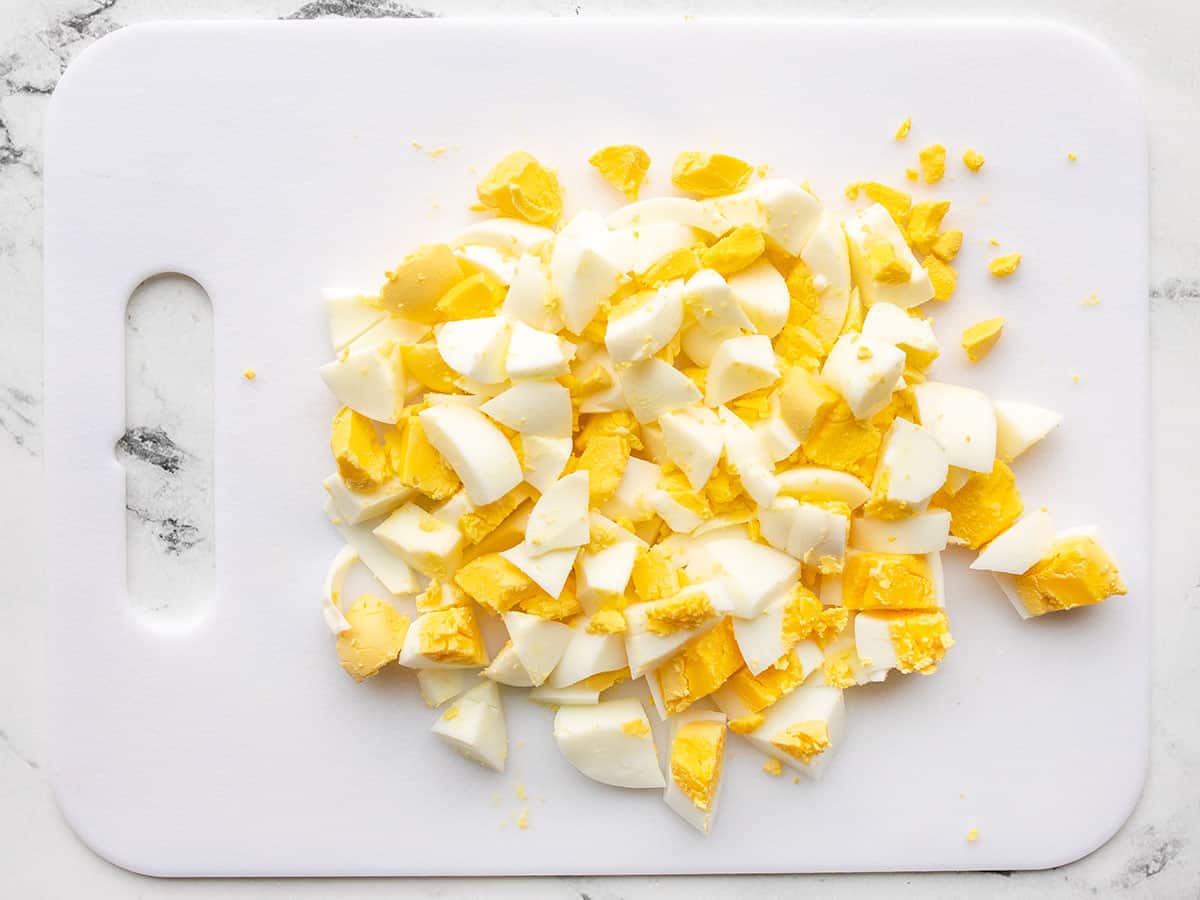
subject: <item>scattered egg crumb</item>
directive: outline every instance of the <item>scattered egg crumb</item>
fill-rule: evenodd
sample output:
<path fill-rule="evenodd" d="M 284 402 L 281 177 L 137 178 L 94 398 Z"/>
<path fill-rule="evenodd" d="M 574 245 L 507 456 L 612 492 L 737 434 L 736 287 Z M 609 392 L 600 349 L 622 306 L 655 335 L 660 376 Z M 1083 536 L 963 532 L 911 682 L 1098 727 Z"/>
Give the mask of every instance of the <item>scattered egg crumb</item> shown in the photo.
<path fill-rule="evenodd" d="M 968 842 L 973 843 L 977 841 L 979 832 L 977 828 L 971 828 L 967 833 L 966 838 Z"/>
<path fill-rule="evenodd" d="M 1073 373 L 1071 377 L 1074 384 L 1079 384 L 1081 381 L 1081 375 L 1077 373 Z"/>
<path fill-rule="evenodd" d="M 527 799 L 527 792 L 525 786 L 521 783 L 518 782 L 515 786 L 515 793 L 516 799 L 523 801 Z"/>
<path fill-rule="evenodd" d="M 894 135 L 894 139 L 898 141 L 904 140 L 908 135 L 911 129 L 912 125 L 911 117 L 906 117 L 897 128 Z"/>
<path fill-rule="evenodd" d="M 914 168 L 907 168 L 905 171 L 905 176 L 908 181 L 915 182 L 919 179 L 919 175 L 918 171 Z"/>
<path fill-rule="evenodd" d="M 520 830 L 525 830 L 529 828 L 529 817 L 528 808 L 522 810 L 517 819 L 517 825 Z"/>
<path fill-rule="evenodd" d="M 1072 152 L 1067 152 L 1067 159 L 1072 162 L 1077 161 L 1078 158 L 1076 153 Z"/>
<path fill-rule="evenodd" d="M 994 258 L 989 263 L 989 270 L 992 275 L 998 278 L 1004 278 L 1010 276 L 1016 271 L 1022 260 L 1022 254 L 1018 253 L 1013 253 Z"/>
<path fill-rule="evenodd" d="M 945 171 L 946 148 L 940 144 L 933 144 L 922 149 L 919 153 L 919 159 L 922 178 L 925 184 L 935 184 L 943 179 Z"/>
<path fill-rule="evenodd" d="M 988 242 L 991 246 L 996 247 L 1000 247 L 1000 241 L 995 238 L 989 238 Z"/>
<path fill-rule="evenodd" d="M 1094 291 L 1082 299 L 1081 304 L 1085 307 L 1092 307 L 1100 305 L 1100 301 L 1097 292 Z"/>
<path fill-rule="evenodd" d="M 985 165 L 985 157 L 977 151 L 969 148 L 963 152 L 962 160 L 965 166 L 973 172 L 977 172 Z"/>
<path fill-rule="evenodd" d="M 971 362 L 978 362 L 986 356 L 999 340 L 1005 323 L 1004 317 L 994 317 L 974 324 L 965 329 L 962 336 L 962 346 Z"/>
<path fill-rule="evenodd" d="M 762 765 L 762 771 L 772 776 L 779 777 L 782 773 L 782 763 L 777 758 L 770 758 Z"/>
<path fill-rule="evenodd" d="M 243 378 L 249 381 L 255 380 L 257 376 L 256 370 L 252 368 L 246 368 L 242 373 Z"/>

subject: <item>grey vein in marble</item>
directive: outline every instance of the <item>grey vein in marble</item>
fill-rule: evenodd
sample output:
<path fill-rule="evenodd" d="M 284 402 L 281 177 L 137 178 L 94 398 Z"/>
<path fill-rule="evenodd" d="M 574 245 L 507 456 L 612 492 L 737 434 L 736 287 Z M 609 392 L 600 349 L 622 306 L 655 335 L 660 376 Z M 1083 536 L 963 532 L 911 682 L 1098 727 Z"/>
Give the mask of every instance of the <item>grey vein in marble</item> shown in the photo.
<path fill-rule="evenodd" d="M 390 0 L 317 0 L 308 3 L 283 18 L 290 19 L 311 19 L 327 17 L 365 18 L 428 18 L 436 16 L 435 12 Z"/>

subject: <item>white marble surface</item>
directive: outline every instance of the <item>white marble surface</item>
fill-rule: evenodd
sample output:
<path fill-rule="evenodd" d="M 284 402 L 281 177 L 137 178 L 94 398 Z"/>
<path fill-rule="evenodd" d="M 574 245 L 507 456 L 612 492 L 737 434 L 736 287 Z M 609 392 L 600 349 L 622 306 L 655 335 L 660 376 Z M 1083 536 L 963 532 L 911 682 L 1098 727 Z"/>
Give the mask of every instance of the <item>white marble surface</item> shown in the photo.
<path fill-rule="evenodd" d="M 1200 504 L 1200 486 L 1190 454 L 1200 434 L 1196 349 L 1200 343 L 1200 218 L 1195 211 L 1200 192 L 1195 148 L 1200 141 L 1200 8 L 1190 0 L 1041 2 L 1017 0 L 1006 5 L 1006 14 L 1046 17 L 1083 27 L 1112 46 L 1137 68 L 1143 84 L 1150 126 L 1152 167 L 1151 268 L 1155 524 L 1154 678 L 1151 768 L 1145 794 L 1129 822 L 1110 843 L 1080 863 L 1050 872 L 687 879 L 565 879 L 425 882 L 409 880 L 205 882 L 153 881 L 121 871 L 96 857 L 77 840 L 57 812 L 45 778 L 43 574 L 47 565 L 63 564 L 71 536 L 57 536 L 49 552 L 41 530 L 41 169 L 43 120 L 50 92 L 69 61 L 96 38 L 121 25 L 154 18 L 322 16 L 326 15 L 491 14 L 500 4 L 465 0 L 428 1 L 419 8 L 393 0 L 183 0 L 0 0 L 0 473 L 0 568 L 9 586 L 0 605 L 0 897 L 236 896 L 388 896 L 620 898 L 693 895 L 730 898 L 754 891 L 769 899 L 811 890 L 830 896 L 1014 897 L 1061 896 L 1200 897 L 1200 720 L 1196 685 L 1200 672 L 1200 561 L 1188 510 Z M 505 11 L 559 15 L 662 13 L 782 15 L 800 11 L 784 1 L 672 3 L 529 0 L 503 4 Z M 995 15 L 990 0 L 822 0 L 804 6 L 807 14 L 851 16 Z M 203 522 L 195 534 L 155 506 L 147 539 L 162 555 L 203 553 Z M 142 442 L 139 453 L 148 469 L 163 472 L 163 454 L 204 457 L 204 448 L 189 445 L 186 423 L 173 423 L 178 449 Z"/>

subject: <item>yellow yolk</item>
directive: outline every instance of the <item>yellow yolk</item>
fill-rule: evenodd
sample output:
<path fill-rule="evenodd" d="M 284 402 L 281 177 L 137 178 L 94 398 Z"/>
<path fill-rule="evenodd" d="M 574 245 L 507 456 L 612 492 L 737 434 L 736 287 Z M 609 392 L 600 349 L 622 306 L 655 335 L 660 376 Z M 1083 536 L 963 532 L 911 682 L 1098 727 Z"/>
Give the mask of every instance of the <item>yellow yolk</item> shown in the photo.
<path fill-rule="evenodd" d="M 744 394 L 729 401 L 727 407 L 745 422 L 752 425 L 767 418 L 771 412 L 773 392 L 773 384 Z"/>
<path fill-rule="evenodd" d="M 919 174 L 917 170 L 911 167 L 905 169 L 905 177 L 907 181 L 916 182 L 919 178 Z"/>
<path fill-rule="evenodd" d="M 943 262 L 948 263 L 952 261 L 960 251 L 963 240 L 963 233 L 959 230 L 951 230 L 940 233 L 932 243 L 930 249 L 932 255 Z M 924 262 L 928 269 L 928 259 Z"/>
<path fill-rule="evenodd" d="M 875 242 L 870 245 L 867 255 L 868 268 L 874 281 L 886 284 L 905 284 L 910 280 L 912 273 L 911 265 L 906 261 L 898 258 L 894 248 L 890 243 L 882 242 Z"/>
<path fill-rule="evenodd" d="M 445 363 L 432 340 L 420 343 L 401 346 L 401 355 L 406 375 L 413 378 L 427 389 L 442 393 L 454 393 L 458 391 L 458 380 L 460 376 Z"/>
<path fill-rule="evenodd" d="M 706 812 L 711 809 L 721 775 L 725 738 L 725 727 L 720 721 L 700 720 L 687 723 L 679 727 L 672 742 L 670 757 L 670 770 L 672 779 L 681 791 L 699 809 Z"/>
<path fill-rule="evenodd" d="M 601 693 L 620 683 L 628 680 L 630 676 L 630 670 L 625 667 L 619 669 L 594 675 L 582 680 L 579 684 Z"/>
<path fill-rule="evenodd" d="M 943 489 L 934 495 L 930 502 L 930 506 L 948 510 L 951 514 L 950 534 L 965 542 L 968 547 L 977 549 L 1011 526 L 1023 513 L 1023 504 L 1011 469 L 1003 462 L 997 460 L 991 473 L 973 473 L 959 490 L 951 495 Z"/>
<path fill-rule="evenodd" d="M 782 773 L 782 765 L 778 759 L 772 758 L 763 763 L 762 771 L 773 776 L 780 776 Z"/>
<path fill-rule="evenodd" d="M 1021 253 L 1013 253 L 992 259 L 989 264 L 989 270 L 992 275 L 999 278 L 1007 277 L 1013 274 L 1018 267 L 1022 259 Z"/>
<path fill-rule="evenodd" d="M 484 206 L 498 211 L 504 215 L 519 217 L 534 224 L 552 226 L 562 214 L 561 188 L 555 173 L 541 165 L 530 153 L 515 150 L 499 161 L 477 186 L 478 199 Z"/>
<path fill-rule="evenodd" d="M 621 728 L 622 732 L 633 737 L 648 737 L 650 733 L 650 728 L 646 721 L 642 719 L 633 719 L 622 723 Z"/>
<path fill-rule="evenodd" d="M 488 554 L 501 552 L 512 548 L 524 539 L 527 522 L 533 505 L 532 501 L 526 501 L 481 540 L 476 544 L 466 546 L 463 555 L 463 561 L 468 562 Z"/>
<path fill-rule="evenodd" d="M 538 588 L 535 595 L 521 600 L 515 609 L 548 620 L 563 620 L 582 613 L 582 607 L 578 600 L 573 579 L 570 575 L 563 590 L 557 598 Z"/>
<path fill-rule="evenodd" d="M 674 186 L 681 190 L 706 197 L 717 196 L 734 193 L 746 185 L 754 171 L 753 167 L 744 161 L 728 155 L 693 152 L 682 152 L 676 158 L 673 165 L 671 179 Z"/>
<path fill-rule="evenodd" d="M 985 162 L 984 156 L 975 150 L 970 148 L 963 152 L 962 160 L 965 166 L 970 170 L 977 173 L 983 166 Z"/>
<path fill-rule="evenodd" d="M 535 597 L 540 590 L 525 573 L 499 554 L 495 553 L 478 557 L 461 567 L 454 576 L 454 583 L 479 604 L 497 613 L 507 612 L 519 603 Z"/>
<path fill-rule="evenodd" d="M 779 661 L 756 676 L 744 667 L 736 671 L 727 681 L 727 686 L 754 715 L 760 713 L 799 686 L 809 674 L 803 670 L 803 666 L 792 651 Z"/>
<path fill-rule="evenodd" d="M 492 533 L 520 506 L 534 497 L 534 491 L 528 484 L 522 483 L 499 499 L 466 513 L 459 518 L 457 525 L 466 540 L 475 545 Z"/>
<path fill-rule="evenodd" d="M 848 609 L 922 609 L 937 607 L 937 597 L 931 569 L 924 557 L 915 555 L 857 552 L 847 556 L 843 576 L 843 605 Z"/>
<path fill-rule="evenodd" d="M 934 290 L 934 300 L 941 301 L 948 300 L 953 294 L 957 285 L 957 274 L 955 269 L 936 255 L 931 254 L 924 259 L 923 264 L 929 277 Z"/>
<path fill-rule="evenodd" d="M 685 584 L 682 571 L 675 567 L 659 547 L 653 547 L 639 553 L 635 560 L 632 572 L 632 581 L 634 593 L 640 602 L 652 602 L 673 596 L 679 592 Z"/>
<path fill-rule="evenodd" d="M 696 628 L 717 614 L 709 596 L 701 592 L 686 595 L 673 597 L 655 602 L 646 609 L 646 629 L 655 635 L 666 636 L 680 631 Z"/>
<path fill-rule="evenodd" d="M 860 191 L 866 195 L 869 199 L 883 206 L 898 223 L 902 223 L 906 220 L 912 205 L 911 195 L 896 188 L 876 182 L 859 182 L 847 186 L 845 192 L 848 199 L 856 200 Z"/>
<path fill-rule="evenodd" d="M 701 518 L 706 520 L 712 517 L 713 511 L 703 493 L 698 493 L 693 490 L 685 475 L 679 469 L 672 469 L 664 472 L 657 486 L 672 498 L 678 504 Z"/>
<path fill-rule="evenodd" d="M 1111 595 L 1125 595 L 1126 588 L 1113 561 L 1099 544 L 1091 536 L 1079 535 L 1057 540 L 1051 555 L 1039 561 L 1025 573 L 1014 578 L 1017 591 L 1027 611 L 1035 616 L 1050 612 L 1099 603 Z"/>
<path fill-rule="evenodd" d="M 493 276 L 485 272 L 478 272 L 455 285 L 438 300 L 435 307 L 441 319 L 452 320 L 479 318 L 493 315 L 500 310 L 507 288 Z"/>
<path fill-rule="evenodd" d="M 948 618 L 942 610 L 926 612 L 888 612 L 874 614 L 888 619 L 889 636 L 897 657 L 896 669 L 904 674 L 914 673 L 931 674 L 936 671 L 937 664 L 954 644 L 949 628 Z"/>
<path fill-rule="evenodd" d="M 695 250 L 691 248 L 679 248 L 668 252 L 654 262 L 642 273 L 638 276 L 638 281 L 646 287 L 657 287 L 675 280 L 688 278 L 701 268 L 700 260 Z"/>
<path fill-rule="evenodd" d="M 771 742 L 776 748 L 806 765 L 810 764 L 831 746 L 827 723 L 822 720 L 811 720 L 794 724 L 772 738 Z"/>
<path fill-rule="evenodd" d="M 255 380 L 257 376 L 256 370 L 252 368 L 248 368 L 243 371 L 242 375 L 245 379 L 251 381 Z"/>
<path fill-rule="evenodd" d="M 907 223 L 908 238 L 913 249 L 922 254 L 929 253 L 934 242 L 938 237 L 941 223 L 951 206 L 950 201 L 923 201 L 915 204 L 910 212 Z"/>
<path fill-rule="evenodd" d="M 649 154 L 641 147 L 634 145 L 611 145 L 596 151 L 588 160 L 611 185 L 632 200 L 636 200 L 649 168 L 651 160 Z"/>
<path fill-rule="evenodd" d="M 782 630 L 782 642 L 789 649 L 800 641 L 811 638 L 821 643 L 831 641 L 844 629 L 848 621 L 848 609 L 841 607 L 825 608 L 814 593 L 802 585 L 797 584 L 792 587 L 785 603 Z"/>
<path fill-rule="evenodd" d="M 775 352 L 786 366 L 797 367 L 812 372 L 819 371 L 825 352 L 825 348 L 820 339 L 807 328 L 797 324 L 786 324 L 773 341 Z M 793 301 L 792 310 L 796 310 L 797 304 Z"/>
<path fill-rule="evenodd" d="M 401 650 L 409 625 L 409 619 L 395 610 L 390 604 L 371 595 L 362 595 L 344 614 L 351 628 L 337 636 L 336 651 L 340 665 L 358 683 L 375 674 L 384 666 L 396 658 Z"/>
<path fill-rule="evenodd" d="M 397 310 L 409 319 L 425 323 L 432 323 L 438 320 L 436 303 L 443 295 L 464 278 L 462 267 L 450 247 L 444 244 L 430 244 L 419 248 L 396 267 L 394 271 L 387 273 L 387 280 L 379 293 L 382 303 Z"/>
<path fill-rule="evenodd" d="M 418 612 L 426 612 L 456 606 L 463 606 L 468 605 L 469 599 L 463 591 L 452 583 L 445 583 L 433 578 L 426 589 L 415 597 L 416 608 Z"/>
<path fill-rule="evenodd" d="M 906 117 L 897 129 L 894 135 L 894 139 L 898 141 L 903 140 L 907 137 L 911 129 L 912 123 L 911 117 Z"/>
<path fill-rule="evenodd" d="M 680 652 L 653 673 L 658 679 L 666 715 L 673 715 L 690 707 L 693 703 L 717 690 L 744 664 L 734 634 L 732 620 L 727 617 L 710 632 L 689 642 Z"/>
<path fill-rule="evenodd" d="M 857 658 L 852 647 L 824 658 L 822 665 L 822 670 L 824 682 L 827 686 L 841 688 L 853 687 L 857 682 L 853 673 L 852 658 Z"/>
<path fill-rule="evenodd" d="M 922 149 L 919 153 L 919 160 L 923 181 L 927 184 L 935 184 L 943 178 L 945 171 L 946 149 L 942 144 L 933 144 Z"/>
<path fill-rule="evenodd" d="M 487 665 L 487 655 L 474 610 L 468 606 L 457 606 L 424 614 L 418 623 L 419 652 L 429 659 L 445 663 L 476 666 Z"/>
<path fill-rule="evenodd" d="M 356 490 L 370 490 L 380 485 L 387 476 L 388 461 L 384 448 L 379 444 L 371 421 L 348 407 L 342 407 L 334 417 L 331 434 L 331 449 L 339 474 L 349 487 Z"/>
<path fill-rule="evenodd" d="M 416 490 L 433 500 L 444 500 L 454 495 L 462 485 L 454 471 L 433 446 L 426 435 L 420 419 L 414 414 L 409 414 L 402 431 L 398 427 L 385 436 L 392 469 L 401 483 Z"/>
<path fill-rule="evenodd" d="M 600 610 L 592 616 L 586 629 L 589 634 L 617 634 L 625 632 L 627 628 L 627 624 L 624 614 L 618 609 L 609 608 Z"/>
<path fill-rule="evenodd" d="M 700 253 L 700 260 L 703 267 L 713 269 L 725 276 L 729 276 L 744 269 L 764 254 L 765 241 L 761 232 L 752 225 L 744 224 L 735 228 L 711 246 Z"/>
<path fill-rule="evenodd" d="M 728 729 L 739 734 L 744 734 L 751 733 L 763 724 L 765 720 L 765 716 L 760 712 L 756 712 L 728 721 Z"/>
<path fill-rule="evenodd" d="M 802 446 L 804 456 L 815 465 L 836 469 L 852 474 L 868 483 L 872 478 L 884 434 L 873 422 L 856 420 L 845 401 L 839 401 L 821 411 L 814 422 Z"/>
<path fill-rule="evenodd" d="M 994 317 L 977 323 L 966 328 L 962 335 L 962 346 L 971 362 L 976 362 L 984 358 L 999 340 L 1005 321 L 1002 317 Z"/>
<path fill-rule="evenodd" d="M 575 471 L 587 471 L 589 475 L 589 497 L 592 506 L 599 506 L 611 498 L 619 485 L 628 461 L 628 451 L 622 438 L 616 435 L 601 435 L 592 440 L 586 445 L 575 466 Z"/>
<path fill-rule="evenodd" d="M 781 416 L 797 436 L 803 440 L 807 438 L 814 424 L 832 408 L 838 404 L 840 399 L 836 392 L 817 376 L 814 372 L 802 366 L 788 369 L 784 374 L 779 396 Z"/>

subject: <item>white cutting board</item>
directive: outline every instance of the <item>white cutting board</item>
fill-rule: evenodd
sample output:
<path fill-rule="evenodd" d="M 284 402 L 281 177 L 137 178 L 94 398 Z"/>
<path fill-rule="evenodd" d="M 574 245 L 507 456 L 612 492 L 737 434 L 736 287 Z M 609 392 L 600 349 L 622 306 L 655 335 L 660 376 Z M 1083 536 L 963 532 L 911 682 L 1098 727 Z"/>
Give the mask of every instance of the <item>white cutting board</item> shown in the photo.
<path fill-rule="evenodd" d="M 46 198 L 46 443 L 51 566 L 52 780 L 63 811 L 85 842 L 119 865 L 161 875 L 744 872 L 1047 867 L 1083 856 L 1121 825 L 1140 793 L 1147 758 L 1149 582 L 1146 153 L 1142 115 L 1131 75 L 1103 49 L 1077 34 L 1039 25 L 786 22 L 407 22 L 379 23 L 149 25 L 107 36 L 70 68 L 54 97 L 49 123 Z M 938 673 L 848 692 L 848 736 L 824 782 L 795 784 L 760 773 L 761 757 L 734 740 L 716 832 L 706 838 L 681 823 L 655 793 L 604 788 L 576 774 L 552 746 L 549 711 L 509 698 L 510 768 L 504 776 L 482 770 L 437 744 L 411 678 L 400 671 L 358 687 L 339 670 L 317 606 L 325 566 L 339 542 L 321 513 L 331 403 L 315 372 L 328 353 L 318 289 L 374 279 L 417 243 L 448 236 L 469 220 L 475 174 L 512 148 L 527 148 L 561 171 L 572 207 L 618 203 L 585 162 L 602 144 L 635 140 L 650 149 L 659 192 L 678 149 L 723 150 L 805 179 L 836 208 L 846 182 L 870 177 L 900 183 L 918 148 L 937 139 L 950 147 L 949 180 L 917 196 L 949 196 L 968 235 L 956 298 L 933 311 L 947 348 L 938 375 L 1063 410 L 1064 428 L 1016 466 L 1028 504 L 1051 503 L 1062 526 L 1100 522 L 1129 582 L 1130 596 L 1094 609 L 1022 623 L 986 575 L 966 572 L 967 556 L 947 553 L 949 607 L 958 644 Z M 206 286 L 215 307 L 216 593 L 198 624 L 158 628 L 132 615 L 125 593 L 123 477 L 112 450 L 123 429 L 122 313 L 127 296 L 147 274 L 188 272 Z M 968 372 L 954 339 L 964 324 L 996 313 L 1011 323 L 991 359 Z M 1018 276 L 1002 284 L 985 274 L 989 236 L 1027 255 Z M 957 160 L 966 145 L 984 151 L 988 167 L 974 177 Z M 515 828 L 517 781 L 529 789 L 529 830 Z M 916 124 L 906 144 L 890 138 L 906 113 Z M 435 161 L 410 142 L 454 148 Z M 251 390 L 239 376 L 247 364 L 261 372 Z"/>

